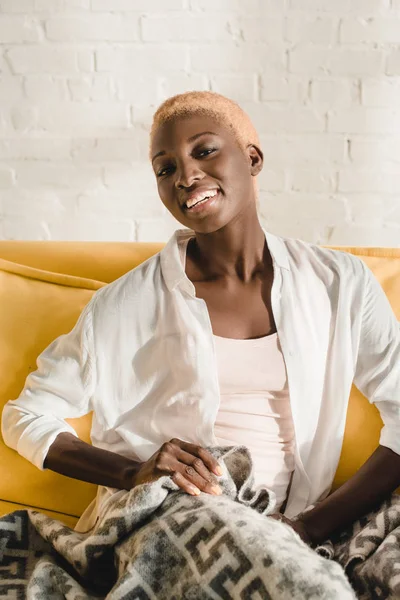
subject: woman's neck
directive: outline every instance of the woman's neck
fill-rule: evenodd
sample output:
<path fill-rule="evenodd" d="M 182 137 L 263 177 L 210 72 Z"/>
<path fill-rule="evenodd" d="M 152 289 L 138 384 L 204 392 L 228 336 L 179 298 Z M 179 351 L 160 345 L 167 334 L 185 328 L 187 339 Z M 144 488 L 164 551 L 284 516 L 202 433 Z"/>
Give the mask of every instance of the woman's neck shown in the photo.
<path fill-rule="evenodd" d="M 239 280 L 243 283 L 249 283 L 256 277 L 271 271 L 272 267 L 270 254 L 266 242 L 264 232 L 258 220 L 253 228 L 244 228 L 231 223 L 216 231 L 208 234 L 198 233 L 189 242 L 187 253 L 188 257 L 207 280 L 226 279 L 234 279 Z"/>

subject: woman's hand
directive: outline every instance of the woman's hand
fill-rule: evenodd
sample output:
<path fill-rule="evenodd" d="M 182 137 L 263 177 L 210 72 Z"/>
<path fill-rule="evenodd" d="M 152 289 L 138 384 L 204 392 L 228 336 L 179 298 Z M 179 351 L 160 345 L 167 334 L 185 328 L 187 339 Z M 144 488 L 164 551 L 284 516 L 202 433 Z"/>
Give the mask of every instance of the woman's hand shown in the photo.
<path fill-rule="evenodd" d="M 200 446 L 174 438 L 163 444 L 147 461 L 143 463 L 138 471 L 133 475 L 131 487 L 153 481 L 164 475 L 170 475 L 172 480 L 184 491 L 192 495 L 198 495 L 201 491 L 217 495 L 222 493 L 215 475 L 222 475 L 222 470 L 217 461 L 209 452 Z"/>
<path fill-rule="evenodd" d="M 283 522 L 291 527 L 299 535 L 303 542 L 312 547 L 313 543 L 307 531 L 304 523 L 300 520 L 292 520 L 286 517 L 280 513 L 275 513 L 277 514 L 268 515 L 272 518 L 279 521 Z"/>

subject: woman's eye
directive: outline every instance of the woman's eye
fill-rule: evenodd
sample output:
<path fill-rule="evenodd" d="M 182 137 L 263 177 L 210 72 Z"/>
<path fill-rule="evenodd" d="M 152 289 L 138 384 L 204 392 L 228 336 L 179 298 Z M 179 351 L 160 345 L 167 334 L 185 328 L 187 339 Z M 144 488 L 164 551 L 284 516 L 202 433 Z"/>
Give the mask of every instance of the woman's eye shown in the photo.
<path fill-rule="evenodd" d="M 164 167 L 164 168 L 160 170 L 157 174 L 157 177 L 161 177 L 168 173 L 168 171 L 172 168 L 170 167 Z"/>
<path fill-rule="evenodd" d="M 216 150 L 215 148 L 211 148 L 209 149 L 205 149 L 199 152 L 199 156 L 205 155 L 206 156 L 212 153 Z"/>

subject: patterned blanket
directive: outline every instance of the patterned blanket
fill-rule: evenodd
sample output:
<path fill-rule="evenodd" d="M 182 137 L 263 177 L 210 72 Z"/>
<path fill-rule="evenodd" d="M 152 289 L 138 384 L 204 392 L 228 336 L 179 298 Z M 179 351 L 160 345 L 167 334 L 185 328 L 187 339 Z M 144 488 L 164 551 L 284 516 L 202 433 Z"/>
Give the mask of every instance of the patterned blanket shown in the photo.
<path fill-rule="evenodd" d="M 267 516 L 274 511 L 275 497 L 265 489 L 254 492 L 251 459 L 247 448 L 241 446 L 208 448 L 225 468 L 220 480 L 223 496 L 215 496 L 203 493 L 197 497 L 186 494 L 167 476 L 129 491 L 118 490 L 103 505 L 96 526 L 88 533 L 79 533 L 36 511 L 16 511 L 0 519 L 0 598 L 11 600 L 90 600 L 94 599 L 125 600 L 294 599 L 336 600 L 400 598 L 400 498 L 394 496 L 335 540 L 330 540 L 316 551 L 306 546 L 290 527 Z"/>

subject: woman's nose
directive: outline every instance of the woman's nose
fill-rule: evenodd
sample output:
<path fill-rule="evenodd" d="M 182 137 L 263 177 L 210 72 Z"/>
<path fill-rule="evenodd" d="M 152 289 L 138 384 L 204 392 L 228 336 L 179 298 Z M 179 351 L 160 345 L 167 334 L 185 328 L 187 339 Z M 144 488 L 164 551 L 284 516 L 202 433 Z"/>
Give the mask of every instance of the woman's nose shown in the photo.
<path fill-rule="evenodd" d="M 175 184 L 176 188 L 188 188 L 192 186 L 195 181 L 202 179 L 204 175 L 195 163 L 191 162 L 184 163 L 186 164 L 177 165 L 176 172 L 176 177 Z"/>

